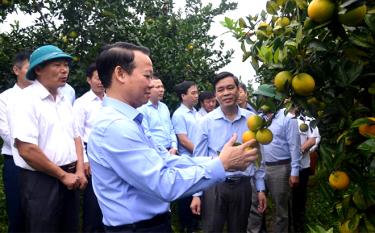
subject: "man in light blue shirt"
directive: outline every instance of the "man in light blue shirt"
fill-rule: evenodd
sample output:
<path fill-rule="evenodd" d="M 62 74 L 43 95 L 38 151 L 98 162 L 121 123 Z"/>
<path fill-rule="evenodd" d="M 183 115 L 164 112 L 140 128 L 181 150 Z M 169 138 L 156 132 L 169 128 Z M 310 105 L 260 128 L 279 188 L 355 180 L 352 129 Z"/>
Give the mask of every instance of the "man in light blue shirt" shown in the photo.
<path fill-rule="evenodd" d="M 138 109 L 144 116 L 142 123 L 145 129 L 146 133 L 150 133 L 155 143 L 163 147 L 168 150 L 170 154 L 177 154 L 177 140 L 173 126 L 170 117 L 170 113 L 167 105 L 162 102 L 161 101 L 164 95 L 164 87 L 162 81 L 157 76 L 153 76 L 151 83 L 152 86 L 150 96 L 150 100 L 139 108 Z"/>
<path fill-rule="evenodd" d="M 178 148 L 180 155 L 184 155 L 191 156 L 194 149 L 194 146 L 191 140 L 191 138 L 196 129 L 197 117 L 197 112 L 194 107 L 198 101 L 198 91 L 197 87 L 195 83 L 191 81 L 184 81 L 181 83 L 176 85 L 175 90 L 181 102 L 180 107 L 173 113 L 172 120 L 173 126 L 175 130 L 179 143 Z"/>
<path fill-rule="evenodd" d="M 167 150 L 156 146 L 151 137 L 145 134 L 142 125 L 143 115 L 135 109 L 147 102 L 150 96 L 151 80 L 153 73 L 152 62 L 147 48 L 124 42 L 117 43 L 105 46 L 96 61 L 99 77 L 106 90 L 106 96 L 103 101 L 103 107 L 97 117 L 97 121 L 89 137 L 88 146 L 88 153 L 92 174 L 93 187 L 103 214 L 103 220 L 106 232 L 171 232 L 169 213 L 169 202 L 183 196 L 188 196 L 225 179 L 225 170 L 243 170 L 253 161 L 257 158 L 255 149 L 248 151 L 244 148 L 254 144 L 254 140 L 239 147 L 232 147 L 237 137 L 233 136 L 222 151 L 220 158 L 196 159 L 180 156 L 170 156 Z"/>
<path fill-rule="evenodd" d="M 285 115 L 285 109 L 281 109 L 274 113 L 270 112 L 265 114 L 264 117 L 273 121 L 269 127 L 273 134 L 273 139 L 270 144 L 261 146 L 261 151 L 266 167 L 266 185 L 268 190 L 271 195 L 275 208 L 276 216 L 273 228 L 275 232 L 289 232 L 288 227 L 289 210 L 288 205 L 291 191 L 291 187 L 295 187 L 299 181 L 299 175 L 301 155 L 300 150 L 300 139 L 297 120 L 289 117 Z M 260 102 L 267 101 L 271 98 L 275 101 L 280 101 L 281 99 L 274 87 L 268 84 L 263 84 L 253 93 L 260 98 Z M 248 229 L 252 230 L 251 224 L 259 225 L 262 223 L 249 223 Z M 253 218 L 251 215 L 249 219 Z"/>
<path fill-rule="evenodd" d="M 247 222 L 251 204 L 251 177 L 255 177 L 260 207 L 259 209 L 262 213 L 266 207 L 266 203 L 264 179 L 264 169 L 263 164 L 258 170 L 254 164 L 251 164 L 244 172 L 228 172 L 226 181 L 210 188 L 204 191 L 202 202 L 202 210 L 203 232 L 223 232 L 225 223 L 227 223 L 227 232 L 246 232 Z M 208 156 L 214 158 L 218 157 L 218 154 L 222 149 L 225 143 L 231 136 L 234 133 L 241 135 L 248 130 L 246 122 L 248 117 L 254 113 L 241 108 L 237 105 L 237 101 L 239 93 L 238 80 L 232 73 L 226 72 L 221 72 L 214 78 L 215 93 L 220 106 L 208 114 L 200 121 L 193 140 L 195 147 L 193 156 Z M 194 197 L 191 205 L 193 213 L 200 214 L 200 197 Z M 238 142 L 243 143 L 239 137 Z"/>

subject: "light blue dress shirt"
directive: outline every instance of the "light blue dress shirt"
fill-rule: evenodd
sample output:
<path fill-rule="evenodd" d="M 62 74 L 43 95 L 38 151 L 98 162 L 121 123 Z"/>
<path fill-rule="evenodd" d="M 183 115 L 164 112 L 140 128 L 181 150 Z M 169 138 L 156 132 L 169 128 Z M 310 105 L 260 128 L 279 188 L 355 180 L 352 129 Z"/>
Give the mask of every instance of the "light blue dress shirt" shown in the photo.
<path fill-rule="evenodd" d="M 172 123 L 176 134 L 186 134 L 189 139 L 192 140 L 192 137 L 196 129 L 197 122 L 198 118 L 197 116 L 197 112 L 195 108 L 190 109 L 183 104 L 181 104 L 179 108 L 173 113 L 172 119 Z M 180 142 L 178 145 L 178 150 L 180 155 L 185 155 L 190 156 L 192 155 Z"/>
<path fill-rule="evenodd" d="M 177 148 L 177 140 L 175 132 L 171 121 L 169 109 L 168 109 L 167 105 L 159 101 L 157 106 L 154 106 L 151 101 L 150 101 L 137 109 L 143 114 L 143 118 L 142 125 L 144 126 L 146 133 L 151 133 L 152 137 L 156 144 L 163 146 L 166 148 Z"/>
<path fill-rule="evenodd" d="M 236 140 L 242 144 L 242 133 L 248 130 L 246 122 L 248 117 L 254 113 L 238 107 L 238 111 L 237 115 L 233 121 L 226 118 L 226 117 L 219 106 L 200 120 L 196 132 L 193 137 L 193 143 L 196 145 L 192 156 L 209 156 L 215 158 L 218 156 L 218 152 L 221 151 L 225 143 L 232 137 L 235 132 L 238 136 Z M 255 176 L 257 190 L 265 190 L 264 179 L 265 174 L 264 165 L 261 165 L 258 170 L 254 164 L 251 164 L 245 171 L 227 172 L 227 177 L 236 176 Z"/>
<path fill-rule="evenodd" d="M 220 159 L 199 159 L 169 155 L 168 151 L 161 147 L 156 147 L 151 138 L 144 133 L 141 123 L 142 115 L 134 108 L 122 102 L 106 96 L 103 101 L 103 107 L 97 117 L 97 121 L 89 136 L 88 147 L 89 162 L 91 167 L 93 188 L 103 214 L 103 223 L 108 226 L 115 226 L 134 223 L 143 220 L 149 219 L 159 214 L 169 211 L 169 202 L 184 196 L 190 196 L 195 193 L 225 179 L 225 172 Z"/>
<path fill-rule="evenodd" d="M 261 146 L 262 155 L 265 162 L 274 162 L 287 159 L 291 159 L 291 176 L 298 176 L 299 174 L 301 156 L 300 151 L 300 139 L 298 125 L 297 120 L 289 117 L 284 114 L 285 109 L 280 109 L 276 114 L 272 121 L 271 125 L 269 127 L 273 134 L 273 139 L 270 144 Z"/>

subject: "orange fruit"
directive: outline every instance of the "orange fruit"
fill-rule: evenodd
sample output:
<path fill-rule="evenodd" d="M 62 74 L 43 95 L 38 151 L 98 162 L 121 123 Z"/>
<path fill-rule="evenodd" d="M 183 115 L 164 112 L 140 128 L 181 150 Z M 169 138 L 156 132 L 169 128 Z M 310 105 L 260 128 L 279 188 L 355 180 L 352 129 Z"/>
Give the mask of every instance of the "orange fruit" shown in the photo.
<path fill-rule="evenodd" d="M 256 139 L 259 143 L 264 145 L 268 144 L 272 141 L 273 137 L 273 135 L 271 131 L 272 130 L 270 130 L 266 128 L 262 129 L 259 129 L 256 134 Z"/>
<path fill-rule="evenodd" d="M 343 190 L 347 189 L 350 183 L 350 179 L 346 172 L 342 171 L 335 171 L 331 173 L 329 177 L 329 185 L 334 189 L 339 190 Z"/>
<path fill-rule="evenodd" d="M 323 23 L 331 19 L 334 13 L 335 9 L 335 4 L 329 0 L 314 0 L 309 4 L 308 9 L 308 16 L 314 21 L 318 23 Z"/>
<path fill-rule="evenodd" d="M 367 11 L 367 9 L 366 5 L 363 5 L 348 11 L 344 14 L 340 14 L 338 15 L 339 21 L 343 24 L 350 26 L 355 26 L 362 22 Z"/>
<path fill-rule="evenodd" d="M 287 81 L 290 85 L 292 81 L 292 74 L 288 71 L 280 71 L 274 78 L 274 84 L 276 88 L 277 91 L 281 92 L 285 90 L 285 85 Z"/>
<path fill-rule="evenodd" d="M 293 77 L 292 81 L 292 85 L 293 89 L 298 95 L 305 96 L 311 95 L 313 91 L 315 88 L 315 81 L 312 76 L 306 73 L 300 73 Z"/>
<path fill-rule="evenodd" d="M 365 137 L 375 136 L 375 125 L 363 124 L 358 127 L 358 129 L 360 134 Z"/>
<path fill-rule="evenodd" d="M 249 129 L 250 130 L 255 132 L 256 131 L 262 127 L 263 125 L 263 120 L 260 116 L 256 115 L 254 115 L 250 116 L 247 120 L 247 125 Z"/>
<path fill-rule="evenodd" d="M 253 139 L 255 139 L 255 133 L 249 130 L 245 131 L 242 135 L 242 142 L 244 143 Z"/>
<path fill-rule="evenodd" d="M 307 124 L 306 123 L 302 123 L 299 127 L 299 128 L 301 132 L 306 132 L 308 129 L 309 128 Z"/>

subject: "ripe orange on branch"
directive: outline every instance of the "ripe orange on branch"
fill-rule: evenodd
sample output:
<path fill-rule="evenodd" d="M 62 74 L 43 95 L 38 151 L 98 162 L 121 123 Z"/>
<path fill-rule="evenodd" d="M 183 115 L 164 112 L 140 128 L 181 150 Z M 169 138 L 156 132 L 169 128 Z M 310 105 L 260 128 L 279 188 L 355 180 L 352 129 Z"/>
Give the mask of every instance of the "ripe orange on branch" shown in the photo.
<path fill-rule="evenodd" d="M 314 21 L 318 23 L 322 23 L 326 22 L 331 19 L 334 13 L 335 9 L 335 4 L 329 0 L 314 0 L 309 4 L 308 9 L 308 16 Z"/>
<path fill-rule="evenodd" d="M 350 179 L 346 172 L 342 171 L 335 171 L 331 173 L 329 177 L 329 185 L 334 189 L 339 190 L 343 190 L 347 189 L 350 183 Z"/>
<path fill-rule="evenodd" d="M 253 116 L 248 117 L 247 122 L 247 127 L 248 125 L 249 130 L 253 131 L 257 131 L 259 129 L 263 126 L 263 120 L 260 116 L 256 115 L 251 115 Z"/>
<path fill-rule="evenodd" d="M 315 88 L 315 82 L 314 78 L 310 75 L 306 73 L 300 73 L 293 77 L 292 82 L 292 87 L 295 92 L 299 95 L 303 96 L 307 96 L 311 95 Z"/>

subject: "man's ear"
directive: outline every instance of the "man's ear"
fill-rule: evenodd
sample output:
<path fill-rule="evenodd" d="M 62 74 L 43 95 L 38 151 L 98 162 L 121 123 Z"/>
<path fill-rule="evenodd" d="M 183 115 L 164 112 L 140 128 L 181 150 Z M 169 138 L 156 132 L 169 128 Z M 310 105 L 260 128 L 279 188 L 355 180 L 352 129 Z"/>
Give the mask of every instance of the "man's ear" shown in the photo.
<path fill-rule="evenodd" d="M 119 66 L 116 66 L 114 70 L 113 75 L 114 75 L 116 80 L 121 83 L 124 83 L 126 80 L 128 76 L 128 73 L 123 69 Z"/>
<path fill-rule="evenodd" d="M 15 65 L 13 65 L 12 69 L 15 75 L 18 76 L 19 74 L 19 68 Z"/>

